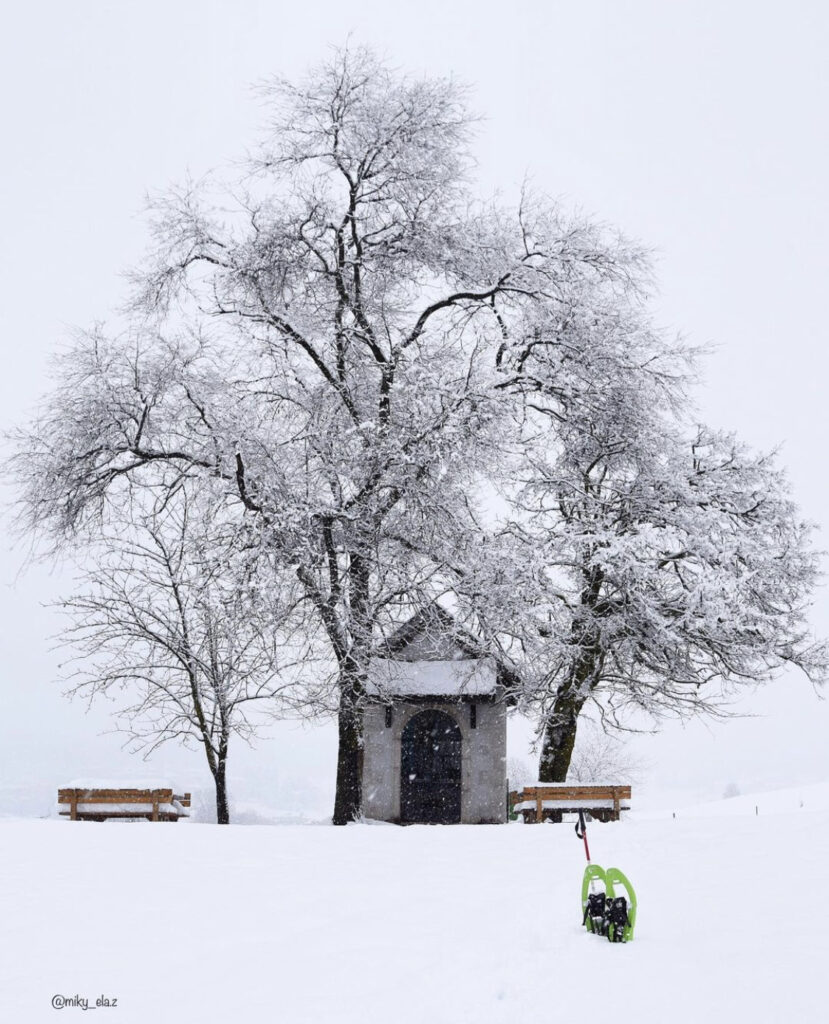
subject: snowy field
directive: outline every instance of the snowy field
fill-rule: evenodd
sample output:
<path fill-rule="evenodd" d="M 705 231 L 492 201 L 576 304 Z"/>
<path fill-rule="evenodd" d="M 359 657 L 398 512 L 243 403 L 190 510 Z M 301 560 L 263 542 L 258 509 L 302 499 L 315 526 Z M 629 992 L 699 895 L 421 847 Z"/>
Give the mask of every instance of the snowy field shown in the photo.
<path fill-rule="evenodd" d="M 618 1022 L 778 1022 L 826 1020 L 824 976 L 829 945 L 822 890 L 829 844 L 829 785 L 730 800 L 704 808 L 590 827 L 591 851 L 598 864 L 621 867 L 637 887 L 640 907 L 636 939 L 626 946 L 613 946 L 580 928 L 579 891 L 585 853 L 571 826 L 447 827 L 233 827 L 0 820 L 2 944 L 0 963 L 1 1020 L 19 1023 L 76 1019 L 81 1008 L 52 1009 L 52 996 L 118 999 L 117 1007 L 95 1009 L 104 1021 L 162 1024 L 169 1021 L 398 1024 L 532 1024 L 595 1019 Z"/>

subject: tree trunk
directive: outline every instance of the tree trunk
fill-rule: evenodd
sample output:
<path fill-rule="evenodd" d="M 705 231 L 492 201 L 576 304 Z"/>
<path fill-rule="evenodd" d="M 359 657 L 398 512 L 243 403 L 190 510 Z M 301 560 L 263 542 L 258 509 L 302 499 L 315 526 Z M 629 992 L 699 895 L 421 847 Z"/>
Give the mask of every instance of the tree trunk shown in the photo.
<path fill-rule="evenodd" d="M 552 711 L 545 724 L 539 768 L 539 782 L 565 782 L 567 777 L 576 737 L 578 716 L 585 702 L 585 698 L 578 698 L 569 693 L 557 697 Z"/>
<path fill-rule="evenodd" d="M 581 614 L 574 619 L 571 640 L 578 653 L 567 682 L 558 690 L 552 710 L 545 723 L 539 767 L 539 782 L 566 782 L 576 738 L 578 718 L 590 692 L 594 690 L 601 675 L 604 658 L 600 645 L 596 619 L 596 604 L 603 580 L 602 572 L 593 566 L 584 569 L 586 584 L 581 596 Z"/>
<path fill-rule="evenodd" d="M 220 758 L 217 763 L 214 778 L 216 794 L 216 802 L 217 824 L 230 824 L 226 771 L 226 760 Z"/>
<path fill-rule="evenodd" d="M 335 802 L 333 818 L 333 825 L 344 825 L 360 817 L 362 806 L 362 724 L 360 711 L 353 690 L 349 687 L 349 693 L 341 692 L 340 710 L 338 716 L 339 738 Z"/>
<path fill-rule="evenodd" d="M 352 550 L 349 557 L 348 583 L 350 608 L 352 617 L 352 644 L 340 667 L 340 701 L 338 719 L 338 761 L 334 812 L 332 820 L 334 825 L 343 825 L 360 818 L 362 810 L 363 699 L 365 695 L 365 676 L 371 649 L 372 621 L 369 610 L 370 562 L 360 550 Z"/>

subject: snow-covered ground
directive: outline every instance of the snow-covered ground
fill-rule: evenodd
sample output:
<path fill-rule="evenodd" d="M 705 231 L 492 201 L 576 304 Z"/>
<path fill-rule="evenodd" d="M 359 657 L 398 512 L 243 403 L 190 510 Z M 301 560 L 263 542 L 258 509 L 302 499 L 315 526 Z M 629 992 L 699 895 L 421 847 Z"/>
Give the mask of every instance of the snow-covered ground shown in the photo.
<path fill-rule="evenodd" d="M 785 1022 L 825 1020 L 824 977 L 829 946 L 822 890 L 829 839 L 829 786 L 722 801 L 720 805 L 590 827 L 591 852 L 598 863 L 623 869 L 637 887 L 640 909 L 635 942 L 615 947 L 580 928 L 579 889 L 585 853 L 571 826 L 447 827 L 221 827 L 190 824 L 107 824 L 0 820 L 0 993 L 0 1019 L 22 1023 L 56 1020 L 52 996 L 118 999 L 117 1007 L 99 1010 L 105 1022 L 131 1022 L 216 1021 L 354 1024 L 525 1024 L 597 1019 L 619 1022 Z M 71 1017 L 83 1011 L 70 1005 L 60 1012 Z"/>
<path fill-rule="evenodd" d="M 765 791 L 760 793 L 735 796 L 727 799 L 702 803 L 673 812 L 680 818 L 721 817 L 790 813 L 802 810 L 829 811 L 829 783 L 822 783 Z M 668 811 L 648 813 L 648 817 L 672 816 Z"/>

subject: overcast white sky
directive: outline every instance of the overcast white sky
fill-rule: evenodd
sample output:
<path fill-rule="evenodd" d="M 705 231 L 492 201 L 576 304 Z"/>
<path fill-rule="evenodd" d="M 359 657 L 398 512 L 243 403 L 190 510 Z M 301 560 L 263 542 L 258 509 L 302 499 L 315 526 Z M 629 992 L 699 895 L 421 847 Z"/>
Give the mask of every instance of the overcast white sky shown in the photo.
<path fill-rule="evenodd" d="M 48 360 L 72 326 L 107 318 L 125 292 L 119 273 L 140 259 L 146 239 L 141 213 L 143 193 L 239 156 L 255 136 L 260 110 L 248 87 L 273 72 L 295 76 L 347 38 L 373 46 L 412 73 L 453 74 L 473 86 L 473 105 L 483 116 L 478 145 L 481 187 L 512 192 L 528 171 L 536 185 L 642 239 L 660 253 L 660 316 L 696 342 L 717 345 L 698 396 L 702 417 L 763 448 L 780 444 L 802 509 L 827 532 L 826 288 L 829 277 L 829 143 L 829 6 L 819 0 L 781 3 L 702 0 L 496 3 L 488 0 L 297 2 L 112 0 L 32 3 L 6 10 L 0 47 L 0 117 L 3 158 L 0 168 L 0 342 L 3 354 L 0 426 L 21 422 L 45 388 Z M 47 810 L 57 783 L 77 775 L 134 774 L 141 767 L 106 736 L 107 715 L 66 703 L 55 681 L 59 656 L 49 648 L 55 615 L 41 606 L 67 586 L 62 574 L 39 567 L 18 576 L 24 555 L 7 541 L 0 551 L 0 689 L 0 813 L 20 803 L 15 791 L 27 789 L 26 807 Z M 678 799 L 719 794 L 730 781 L 746 790 L 829 778 L 829 705 L 794 675 L 769 686 L 739 706 L 762 717 L 714 726 L 667 727 L 660 737 L 636 739 L 635 751 L 651 762 L 650 791 Z M 307 785 L 315 808 L 326 809 L 334 775 L 333 731 L 287 728 L 236 763 L 233 779 L 237 795 L 288 807 Z M 197 756 L 169 750 L 146 769 L 193 787 L 208 782 Z M 829 597 L 823 591 L 815 607 L 815 628 L 829 630 Z M 522 757 L 525 730 L 514 728 L 510 753 Z"/>

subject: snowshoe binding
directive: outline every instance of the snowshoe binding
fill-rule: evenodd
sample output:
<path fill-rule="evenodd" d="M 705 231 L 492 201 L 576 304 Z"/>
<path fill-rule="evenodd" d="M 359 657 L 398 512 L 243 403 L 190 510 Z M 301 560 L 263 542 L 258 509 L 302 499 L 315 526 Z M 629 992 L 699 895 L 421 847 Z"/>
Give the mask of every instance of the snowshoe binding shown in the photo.
<path fill-rule="evenodd" d="M 606 906 L 606 898 L 607 884 L 604 870 L 600 866 L 590 864 L 585 870 L 582 886 L 583 925 L 588 931 L 603 934 Z"/>

